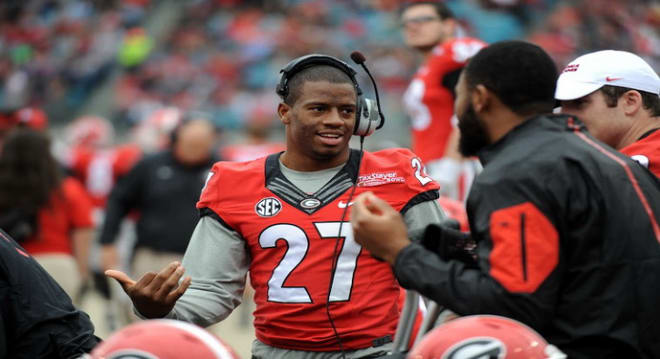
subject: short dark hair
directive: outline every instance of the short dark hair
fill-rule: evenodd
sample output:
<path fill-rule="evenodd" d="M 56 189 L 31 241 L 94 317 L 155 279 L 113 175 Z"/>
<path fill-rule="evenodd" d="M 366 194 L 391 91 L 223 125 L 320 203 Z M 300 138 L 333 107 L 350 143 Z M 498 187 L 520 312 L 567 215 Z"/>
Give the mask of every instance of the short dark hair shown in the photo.
<path fill-rule="evenodd" d="M 332 83 L 340 84 L 347 83 L 353 85 L 353 80 L 342 70 L 336 67 L 328 65 L 319 65 L 317 66 L 310 66 L 294 74 L 287 82 L 288 90 L 287 96 L 283 100 L 285 104 L 292 106 L 297 101 L 301 94 L 304 83 L 310 81 L 312 82 L 325 81 Z"/>
<path fill-rule="evenodd" d="M 633 90 L 639 92 L 642 98 L 642 107 L 649 110 L 652 116 L 660 116 L 660 98 L 657 94 L 625 87 L 606 85 L 600 88 L 600 90 L 603 94 L 605 98 L 605 101 L 608 107 L 616 107 L 620 97 L 627 92 Z"/>
<path fill-rule="evenodd" d="M 450 18 L 455 18 L 452 12 L 443 2 L 439 1 L 407 1 L 399 8 L 399 17 L 409 8 L 419 5 L 431 5 L 435 10 L 439 18 L 443 20 Z"/>
<path fill-rule="evenodd" d="M 471 89 L 480 84 L 492 91 L 500 100 L 504 104 L 517 114 L 527 116 L 540 113 L 551 112 L 555 104 L 554 96 L 557 77 L 557 68 L 554 62 L 544 50 L 538 46 L 524 41 L 503 41 L 491 45 L 479 51 L 469 62 L 464 71 L 468 85 Z"/>

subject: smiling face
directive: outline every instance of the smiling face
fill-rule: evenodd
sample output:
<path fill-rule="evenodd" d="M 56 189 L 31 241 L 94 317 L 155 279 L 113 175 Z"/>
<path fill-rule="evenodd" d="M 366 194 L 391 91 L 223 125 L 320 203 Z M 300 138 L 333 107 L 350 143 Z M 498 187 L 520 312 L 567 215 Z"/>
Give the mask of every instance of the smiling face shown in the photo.
<path fill-rule="evenodd" d="M 281 120 L 286 126 L 287 149 L 282 158 L 283 163 L 291 169 L 303 171 L 314 171 L 338 166 L 347 161 L 349 156 L 349 143 L 355 123 L 356 109 L 356 93 L 354 87 L 351 83 L 333 83 L 326 81 L 308 81 L 303 84 L 299 98 L 291 106 L 281 102 L 278 109 Z"/>

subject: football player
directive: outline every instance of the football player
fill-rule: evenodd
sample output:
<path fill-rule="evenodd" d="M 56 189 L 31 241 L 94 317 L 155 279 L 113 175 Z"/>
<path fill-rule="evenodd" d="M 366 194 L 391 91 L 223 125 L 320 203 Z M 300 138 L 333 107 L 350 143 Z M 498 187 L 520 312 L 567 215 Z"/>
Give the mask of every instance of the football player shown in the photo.
<path fill-rule="evenodd" d="M 461 70 L 469 58 L 487 44 L 477 39 L 457 36 L 458 26 L 451 12 L 441 1 L 411 1 L 404 4 L 401 13 L 401 21 L 406 44 L 416 50 L 423 56 L 424 62 L 419 68 L 404 95 L 404 104 L 411 120 L 412 134 L 412 151 L 419 156 L 427 168 L 429 175 L 441 184 L 441 194 L 460 201 L 464 201 L 470 184 L 480 167 L 477 160 L 464 160 L 457 150 L 458 132 L 452 122 L 454 111 L 454 98 L 453 89 Z"/>
<path fill-rule="evenodd" d="M 388 264 L 368 254 L 354 240 L 347 214 L 352 204 L 352 196 L 367 191 L 377 192 L 399 211 L 412 230 L 443 219 L 444 215 L 438 205 L 438 186 L 424 171 L 420 159 L 407 149 L 392 149 L 369 153 L 349 148 L 349 142 L 363 114 L 358 107 L 363 105 L 354 70 L 340 60 L 325 55 L 310 55 L 293 61 L 285 69 L 277 92 L 283 99 L 278 106 L 279 117 L 286 129 L 286 151 L 247 162 L 219 162 L 212 168 L 198 205 L 202 216 L 189 244 L 182 265 L 175 262 L 157 274 L 150 273 L 135 281 L 120 272 L 108 271 L 108 275 L 118 280 L 132 299 L 138 313 L 147 318 L 169 317 L 208 326 L 225 318 L 239 304 L 248 271 L 255 291 L 255 326 L 257 339 L 252 348 L 253 358 L 375 358 L 387 355 L 396 328 L 400 310 L 397 299 L 400 289 Z M 189 276 L 183 280 L 184 267 Z"/>

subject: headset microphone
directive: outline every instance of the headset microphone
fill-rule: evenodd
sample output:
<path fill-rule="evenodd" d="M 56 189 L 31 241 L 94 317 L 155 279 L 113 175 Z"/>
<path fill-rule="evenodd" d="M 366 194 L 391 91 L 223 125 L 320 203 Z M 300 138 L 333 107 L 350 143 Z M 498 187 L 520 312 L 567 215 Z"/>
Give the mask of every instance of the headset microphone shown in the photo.
<path fill-rule="evenodd" d="M 385 118 L 380 104 L 379 95 L 376 83 L 373 77 L 368 69 L 365 64 L 367 58 L 363 54 L 358 51 L 353 51 L 350 55 L 351 58 L 356 64 L 361 65 L 369 77 L 373 85 L 376 97 L 376 102 L 378 110 L 378 114 L 380 118 L 380 121 L 376 129 L 380 129 L 385 124 Z"/>

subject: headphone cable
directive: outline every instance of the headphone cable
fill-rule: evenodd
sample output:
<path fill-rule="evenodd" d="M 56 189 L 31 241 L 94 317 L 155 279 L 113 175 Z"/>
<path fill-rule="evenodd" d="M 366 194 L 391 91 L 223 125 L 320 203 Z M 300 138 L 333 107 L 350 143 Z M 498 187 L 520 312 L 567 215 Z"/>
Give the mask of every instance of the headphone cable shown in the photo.
<path fill-rule="evenodd" d="M 357 171 L 356 172 L 355 179 L 348 197 L 347 203 L 343 211 L 340 221 L 338 233 L 335 244 L 332 257 L 332 267 L 330 280 L 328 290 L 328 296 L 326 302 L 326 313 L 332 328 L 341 352 L 342 359 L 346 359 L 345 352 L 342 341 L 331 314 L 330 311 L 330 294 L 332 287 L 333 280 L 337 268 L 338 260 L 337 253 L 341 237 L 343 224 L 356 189 L 363 155 L 363 145 L 365 136 L 360 136 L 360 152 Z"/>

